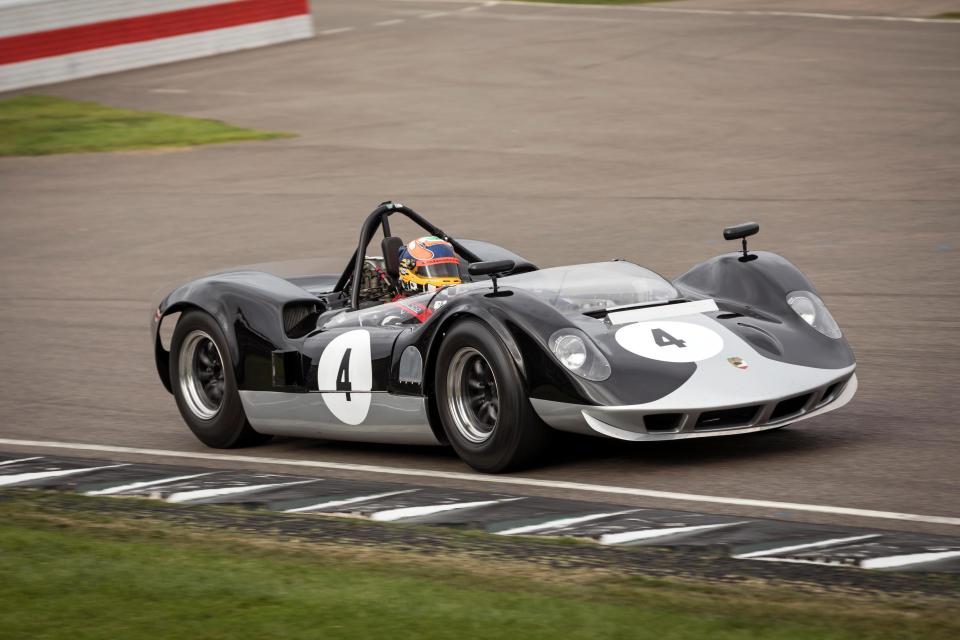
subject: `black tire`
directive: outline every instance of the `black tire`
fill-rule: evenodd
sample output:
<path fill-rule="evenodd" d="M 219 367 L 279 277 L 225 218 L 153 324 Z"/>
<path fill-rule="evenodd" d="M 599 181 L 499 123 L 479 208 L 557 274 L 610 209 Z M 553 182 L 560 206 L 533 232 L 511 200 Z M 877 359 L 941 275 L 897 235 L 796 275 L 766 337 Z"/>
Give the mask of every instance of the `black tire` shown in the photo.
<path fill-rule="evenodd" d="M 439 350 L 435 371 L 434 396 L 446 436 L 460 458 L 477 471 L 496 473 L 519 469 L 536 463 L 546 453 L 551 429 L 541 421 L 531 406 L 515 364 L 501 340 L 484 324 L 475 320 L 463 320 L 454 325 L 444 338 Z M 495 398 L 496 411 L 491 413 L 490 406 Z M 492 377 L 493 391 L 488 383 Z"/>
<path fill-rule="evenodd" d="M 212 448 L 234 448 L 255 445 L 269 440 L 270 436 L 256 432 L 247 421 L 237 388 L 230 352 L 220 327 L 212 317 L 201 311 L 188 311 L 181 316 L 172 336 L 169 367 L 173 392 L 179 410 L 186 424 L 201 442 Z"/>

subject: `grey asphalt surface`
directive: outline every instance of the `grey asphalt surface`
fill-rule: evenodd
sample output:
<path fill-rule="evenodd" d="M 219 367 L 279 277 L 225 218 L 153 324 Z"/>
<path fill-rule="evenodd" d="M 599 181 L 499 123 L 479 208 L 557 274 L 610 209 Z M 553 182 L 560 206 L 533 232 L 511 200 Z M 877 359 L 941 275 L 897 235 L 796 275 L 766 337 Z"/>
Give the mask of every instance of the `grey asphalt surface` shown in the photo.
<path fill-rule="evenodd" d="M 338 266 L 351 252 L 361 218 L 383 199 L 402 200 L 456 235 L 499 242 L 544 266 L 625 256 L 674 278 L 696 262 L 731 248 L 719 236 L 722 226 L 753 218 L 762 228 L 750 246 L 781 252 L 811 276 L 859 356 L 860 392 L 851 406 L 772 434 L 650 445 L 590 440 L 524 476 L 695 493 L 960 517 L 960 430 L 957 418 L 960 232 L 960 24 L 836 20 L 783 16 L 381 0 L 330 0 L 314 7 L 319 31 L 353 28 L 298 43 L 58 85 L 29 91 L 202 117 L 299 134 L 295 139 L 171 150 L 0 160 L 0 437 L 202 451 L 156 378 L 146 329 L 153 292 L 197 274 L 234 265 L 329 254 Z M 467 471 L 449 450 L 283 440 L 244 454 Z M 711 505 L 715 512 L 865 524 L 848 516 L 759 513 L 747 507 Z M 873 520 L 886 528 L 955 534 L 956 527 Z M 688 502 L 637 500 L 663 508 L 690 508 Z"/>

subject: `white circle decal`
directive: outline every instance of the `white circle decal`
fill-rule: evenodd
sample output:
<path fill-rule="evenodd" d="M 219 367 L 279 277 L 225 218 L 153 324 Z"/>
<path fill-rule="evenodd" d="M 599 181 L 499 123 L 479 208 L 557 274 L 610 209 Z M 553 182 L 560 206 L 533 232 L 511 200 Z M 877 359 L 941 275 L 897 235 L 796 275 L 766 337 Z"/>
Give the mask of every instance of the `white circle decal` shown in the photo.
<path fill-rule="evenodd" d="M 623 348 L 642 357 L 669 362 L 694 362 L 704 360 L 718 354 L 723 348 L 723 340 L 720 335 L 705 327 L 690 323 L 671 321 L 650 321 L 626 325 L 616 332 L 615 339 Z"/>
<path fill-rule="evenodd" d="M 372 376 L 371 347 L 370 333 L 363 329 L 349 331 L 333 339 L 322 352 L 318 365 L 317 381 L 323 402 L 335 417 L 345 423 L 353 425 L 361 424 L 367 416 L 371 402 Z"/>

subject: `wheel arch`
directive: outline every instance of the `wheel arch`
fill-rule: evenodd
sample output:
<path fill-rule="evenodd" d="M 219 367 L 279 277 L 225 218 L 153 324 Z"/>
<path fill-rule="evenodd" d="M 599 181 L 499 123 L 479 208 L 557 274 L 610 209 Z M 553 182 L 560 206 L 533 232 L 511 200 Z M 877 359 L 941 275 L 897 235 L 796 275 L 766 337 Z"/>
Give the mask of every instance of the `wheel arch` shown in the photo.
<path fill-rule="evenodd" d="M 233 329 L 222 310 L 218 313 L 206 307 L 191 301 L 179 301 L 162 307 L 158 312 L 153 332 L 155 363 L 158 375 L 163 385 L 169 393 L 172 393 L 172 384 L 170 372 L 170 351 L 164 348 L 160 332 L 164 322 L 171 315 L 180 314 L 173 327 L 174 332 L 184 314 L 195 311 L 204 313 L 213 318 L 223 333 L 230 351 L 231 361 L 236 368 L 238 360 L 238 352 L 237 343 Z"/>

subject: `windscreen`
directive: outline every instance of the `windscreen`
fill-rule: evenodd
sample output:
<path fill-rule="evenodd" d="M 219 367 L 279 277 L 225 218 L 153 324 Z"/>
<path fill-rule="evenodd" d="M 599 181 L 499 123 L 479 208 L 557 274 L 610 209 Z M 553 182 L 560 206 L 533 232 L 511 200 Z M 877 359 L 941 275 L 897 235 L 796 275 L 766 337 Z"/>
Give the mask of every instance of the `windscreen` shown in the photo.
<path fill-rule="evenodd" d="M 543 299 L 562 312 L 587 313 L 625 305 L 642 305 L 669 301 L 679 297 L 678 292 L 668 281 L 654 272 L 627 261 L 613 261 L 608 262 L 550 268 L 501 279 L 502 286 L 522 289 Z"/>

